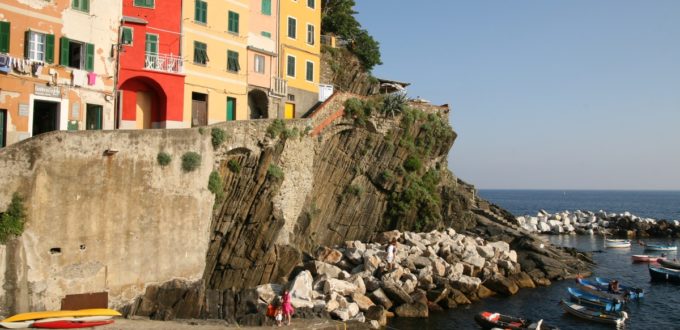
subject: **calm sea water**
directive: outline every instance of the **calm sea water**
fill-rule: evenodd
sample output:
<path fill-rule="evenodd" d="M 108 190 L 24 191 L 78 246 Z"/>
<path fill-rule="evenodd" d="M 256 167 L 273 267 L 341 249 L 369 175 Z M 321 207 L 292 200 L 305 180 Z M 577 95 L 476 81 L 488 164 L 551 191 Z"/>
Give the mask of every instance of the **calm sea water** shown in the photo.
<path fill-rule="evenodd" d="M 645 289 L 647 295 L 641 302 L 633 302 L 627 307 L 630 318 L 623 329 L 652 329 L 657 330 L 680 329 L 680 285 L 651 282 L 646 264 L 632 264 L 630 256 L 634 254 L 644 254 L 642 247 L 636 246 L 626 249 L 603 249 L 603 238 L 595 236 L 567 236 L 547 236 L 554 244 L 577 248 L 584 251 L 603 251 L 592 254 L 597 264 L 593 270 L 595 276 L 618 278 L 623 284 L 634 284 Z M 517 215 L 534 214 L 541 209 L 551 212 L 567 210 L 603 210 L 617 213 L 627 211 L 640 216 L 662 219 L 680 219 L 680 192 L 578 191 L 532 191 L 488 190 L 479 192 L 481 196 L 507 209 Z M 427 320 L 394 318 L 389 325 L 392 329 L 479 329 L 473 319 L 474 315 L 483 311 L 491 311 L 533 319 L 544 319 L 546 323 L 558 326 L 562 329 L 613 329 L 613 326 L 588 322 L 564 313 L 558 304 L 561 299 L 568 299 L 567 287 L 574 286 L 574 282 L 570 280 L 553 283 L 550 287 L 531 289 L 522 289 L 517 295 L 510 297 L 492 297 L 465 307 L 438 313 L 432 313 Z M 667 240 L 649 240 L 649 242 L 667 243 Z M 670 257 L 678 257 L 676 253 Z M 679 239 L 675 244 L 680 245 Z"/>

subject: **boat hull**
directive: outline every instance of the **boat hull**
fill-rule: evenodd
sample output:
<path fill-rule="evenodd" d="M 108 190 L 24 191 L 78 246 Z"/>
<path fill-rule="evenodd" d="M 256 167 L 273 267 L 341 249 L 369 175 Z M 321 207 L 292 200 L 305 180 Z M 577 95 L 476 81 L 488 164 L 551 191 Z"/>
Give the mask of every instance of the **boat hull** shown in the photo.
<path fill-rule="evenodd" d="M 114 320 L 90 321 L 81 321 L 61 320 L 56 321 L 46 322 L 36 322 L 31 326 L 35 328 L 58 329 L 65 329 L 86 328 L 104 325 L 110 324 L 114 322 Z"/>
<path fill-rule="evenodd" d="M 589 309 L 584 306 L 562 300 L 561 305 L 564 311 L 570 314 L 580 318 L 600 323 L 613 324 L 618 326 L 624 323 L 627 318 L 627 313 L 623 312 L 611 313 Z"/>
<path fill-rule="evenodd" d="M 540 324 L 540 329 L 547 330 L 560 330 L 556 327 L 545 324 L 543 324 L 541 320 L 540 323 L 531 323 L 533 322 L 520 318 L 486 311 L 475 315 L 474 319 L 479 326 L 483 329 L 498 329 L 498 328 L 515 330 L 532 329 L 537 329 L 537 325 Z"/>
<path fill-rule="evenodd" d="M 675 269 L 676 269 L 680 270 L 680 262 L 676 262 L 668 260 L 660 260 L 658 261 L 660 265 L 666 268 Z"/>
<path fill-rule="evenodd" d="M 54 311 L 32 312 L 18 314 L 7 318 L 2 321 L 4 322 L 15 322 L 22 321 L 35 320 L 49 318 L 75 317 L 98 316 L 121 316 L 120 312 L 110 309 L 83 309 L 85 310 L 68 311 L 70 310 Z"/>
<path fill-rule="evenodd" d="M 630 240 L 622 240 L 606 239 L 605 242 L 605 247 L 608 248 L 628 248 L 632 245 Z"/>
<path fill-rule="evenodd" d="M 649 270 L 650 276 L 653 281 L 664 281 L 673 283 L 680 284 L 680 270 L 677 270 L 660 267 L 651 267 L 650 265 Z"/>
<path fill-rule="evenodd" d="M 645 250 L 654 251 L 677 251 L 677 246 L 656 245 L 652 245 L 648 244 L 645 246 Z"/>
<path fill-rule="evenodd" d="M 601 310 L 611 312 L 616 311 L 620 311 L 623 305 L 623 301 L 616 298 L 611 299 L 593 294 L 574 288 L 569 287 L 568 290 L 571 300 L 576 303 L 585 307 L 597 310 Z"/>

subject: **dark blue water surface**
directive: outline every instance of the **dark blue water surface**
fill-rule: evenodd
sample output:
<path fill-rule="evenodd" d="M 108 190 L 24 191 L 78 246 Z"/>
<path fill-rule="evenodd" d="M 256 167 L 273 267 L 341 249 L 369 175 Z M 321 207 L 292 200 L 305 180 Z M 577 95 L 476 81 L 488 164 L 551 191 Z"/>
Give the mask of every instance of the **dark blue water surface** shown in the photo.
<path fill-rule="evenodd" d="M 633 264 L 630 256 L 634 254 L 647 254 L 638 244 L 626 249 L 604 249 L 602 237 L 595 236 L 585 236 L 565 235 L 563 236 L 545 236 L 549 241 L 558 245 L 578 248 L 583 251 L 602 251 L 593 253 L 596 264 L 593 270 L 594 276 L 616 278 L 626 285 L 631 284 L 645 289 L 647 295 L 642 301 L 630 303 L 627 309 L 630 318 L 626 323 L 623 329 L 652 329 L 657 330 L 680 329 L 680 285 L 651 282 L 646 264 Z M 565 195 L 562 191 L 496 191 L 480 191 L 481 196 L 509 210 L 515 214 L 534 214 L 542 208 L 550 212 L 579 209 L 596 211 L 602 209 L 609 212 L 622 212 L 627 211 L 640 216 L 662 219 L 680 219 L 680 192 L 641 192 L 567 191 Z M 566 288 L 575 284 L 572 280 L 554 282 L 551 286 L 532 289 L 523 289 L 516 295 L 509 297 L 492 297 L 468 306 L 463 306 L 456 309 L 431 314 L 429 319 L 412 319 L 396 318 L 390 321 L 389 326 L 393 329 L 479 329 L 473 319 L 474 315 L 483 311 L 488 311 L 534 319 L 544 319 L 546 323 L 558 326 L 562 329 L 614 329 L 615 326 L 588 322 L 564 313 L 558 304 L 561 299 L 568 299 Z M 658 239 L 651 239 L 647 242 L 666 244 L 668 240 Z M 680 246 L 680 240 L 675 240 L 675 244 Z M 672 252 L 671 258 L 679 256 Z"/>

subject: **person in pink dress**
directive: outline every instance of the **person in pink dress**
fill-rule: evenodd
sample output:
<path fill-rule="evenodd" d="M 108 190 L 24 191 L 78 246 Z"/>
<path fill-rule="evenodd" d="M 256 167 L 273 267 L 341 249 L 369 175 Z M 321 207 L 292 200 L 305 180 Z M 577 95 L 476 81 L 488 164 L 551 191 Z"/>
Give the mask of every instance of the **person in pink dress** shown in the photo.
<path fill-rule="evenodd" d="M 293 314 L 294 310 L 291 303 L 291 299 L 290 294 L 288 290 L 284 290 L 282 298 L 282 302 L 283 316 L 285 321 L 285 325 L 290 325 L 291 319 L 291 315 Z"/>

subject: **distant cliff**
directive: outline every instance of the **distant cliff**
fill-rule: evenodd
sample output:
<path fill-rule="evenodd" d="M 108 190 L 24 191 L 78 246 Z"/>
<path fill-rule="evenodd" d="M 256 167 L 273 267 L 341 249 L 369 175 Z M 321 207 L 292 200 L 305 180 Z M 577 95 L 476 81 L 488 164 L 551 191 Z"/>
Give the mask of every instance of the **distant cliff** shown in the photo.
<path fill-rule="evenodd" d="M 262 120 L 223 123 L 209 127 L 171 130 L 51 132 L 0 150 L 0 211 L 6 208 L 15 192 L 25 197 L 28 219 L 24 234 L 1 248 L 2 312 L 55 309 L 66 294 L 108 291 L 111 306 L 155 318 L 216 316 L 208 312 L 216 296 L 268 282 L 283 283 L 305 255 L 321 245 L 330 246 L 350 240 L 371 241 L 379 232 L 391 229 L 426 231 L 445 227 L 495 240 L 505 240 L 517 249 L 523 269 L 538 283 L 574 276 L 588 265 L 559 249 L 543 248 L 541 242 L 521 231 L 510 214 L 478 198 L 473 187 L 456 178 L 445 162 L 456 136 L 448 123 L 448 108 L 377 97 L 367 99 L 337 92 L 308 118 L 288 121 Z M 170 164 L 164 165 L 161 154 L 171 157 Z"/>

